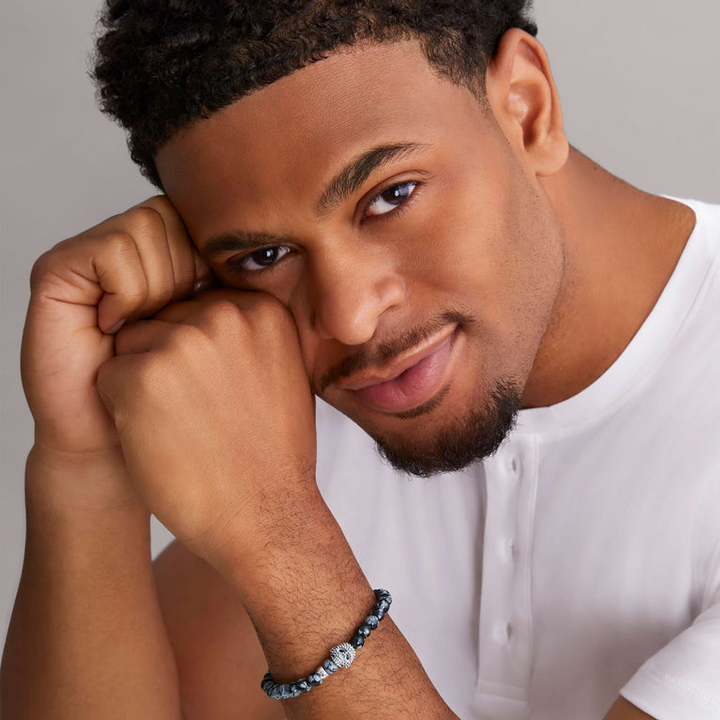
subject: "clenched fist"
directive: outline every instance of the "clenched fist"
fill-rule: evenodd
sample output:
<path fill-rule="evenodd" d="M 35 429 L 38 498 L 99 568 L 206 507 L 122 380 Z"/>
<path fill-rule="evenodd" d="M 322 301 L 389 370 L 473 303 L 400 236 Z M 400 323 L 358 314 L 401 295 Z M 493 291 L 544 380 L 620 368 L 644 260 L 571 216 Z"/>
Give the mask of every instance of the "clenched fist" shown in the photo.
<path fill-rule="evenodd" d="M 211 272 L 194 248 L 176 210 L 165 196 L 154 197 L 72 238 L 60 242 L 36 261 L 31 274 L 31 296 L 22 343 L 21 366 L 23 385 L 35 422 L 35 444 L 30 457 L 47 471 L 64 474 L 62 492 L 70 504 L 80 505 L 90 497 L 94 508 L 123 506 L 136 501 L 123 473 L 124 463 L 117 431 L 95 388 L 98 368 L 115 354 L 113 332 L 123 322 L 151 316 L 168 303 L 192 296 L 196 283 L 213 284 Z M 90 473 L 95 477 L 90 488 L 87 477 Z"/>
<path fill-rule="evenodd" d="M 235 553 L 260 546 L 286 514 L 296 512 L 303 499 L 315 497 L 315 430 L 313 397 L 302 359 L 296 326 L 289 312 L 277 300 L 264 293 L 219 289 L 202 292 L 193 300 L 170 304 L 152 318 L 125 325 L 116 335 L 116 355 L 99 368 L 97 388 L 116 424 L 131 477 L 147 506 L 183 544 L 212 563 L 225 542 L 232 538 Z"/>

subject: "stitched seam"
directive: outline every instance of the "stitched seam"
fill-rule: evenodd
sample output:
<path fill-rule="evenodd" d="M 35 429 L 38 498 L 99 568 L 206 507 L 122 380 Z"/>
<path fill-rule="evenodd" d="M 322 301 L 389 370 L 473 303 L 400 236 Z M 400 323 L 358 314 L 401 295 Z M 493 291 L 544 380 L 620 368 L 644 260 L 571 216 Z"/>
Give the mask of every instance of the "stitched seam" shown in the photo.
<path fill-rule="evenodd" d="M 688 682 L 677 677 L 651 667 L 649 667 L 644 670 L 661 684 L 686 696 L 711 710 L 720 710 L 720 701 L 705 692 L 696 686 Z"/>

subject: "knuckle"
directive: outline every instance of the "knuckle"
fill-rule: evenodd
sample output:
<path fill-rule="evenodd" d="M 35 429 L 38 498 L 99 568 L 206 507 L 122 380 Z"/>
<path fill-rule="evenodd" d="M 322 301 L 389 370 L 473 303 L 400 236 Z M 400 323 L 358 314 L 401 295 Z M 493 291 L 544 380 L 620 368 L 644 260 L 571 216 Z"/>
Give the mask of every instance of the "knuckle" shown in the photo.
<path fill-rule="evenodd" d="M 221 329 L 227 327 L 235 327 L 242 319 L 242 313 L 239 307 L 235 303 L 230 300 L 224 299 L 217 299 L 207 304 L 206 311 L 211 323 Z"/>
<path fill-rule="evenodd" d="M 161 212 L 153 207 L 145 205 L 137 207 L 131 208 L 124 213 L 126 225 L 131 233 L 133 235 L 139 239 L 145 236 L 165 236 L 165 222 Z"/>
<path fill-rule="evenodd" d="M 176 213 L 175 207 L 172 204 L 167 196 L 163 194 L 158 194 L 148 198 L 148 199 L 144 201 L 140 209 L 145 208 L 150 208 L 158 211 L 166 211 L 172 213 Z"/>
<path fill-rule="evenodd" d="M 180 323 L 173 331 L 169 339 L 169 343 L 173 349 L 182 350 L 189 347 L 196 348 L 200 344 L 207 341 L 207 336 L 200 328 L 195 325 L 184 323 Z"/>
<path fill-rule="evenodd" d="M 254 306 L 253 311 L 264 321 L 274 324 L 280 324 L 286 322 L 292 318 L 291 313 L 282 303 L 272 296 L 268 295 L 262 297 L 258 297 L 257 301 Z"/>
<path fill-rule="evenodd" d="M 122 274 L 122 290 L 119 294 L 125 299 L 136 304 L 141 304 L 146 300 L 148 293 L 148 285 L 144 273 L 137 270 L 142 268 L 139 257 L 137 247 L 132 236 L 124 231 L 113 231 L 106 236 L 104 242 L 107 255 L 107 268 L 113 268 L 112 273 Z"/>
<path fill-rule="evenodd" d="M 35 261 L 31 269 L 30 278 L 30 286 L 32 291 L 36 290 L 47 278 L 56 275 L 68 258 L 69 253 L 78 251 L 73 249 L 73 244 L 74 238 L 70 238 L 59 242 L 39 256 Z"/>
<path fill-rule="evenodd" d="M 48 250 L 38 257 L 35 261 L 32 267 L 30 277 L 30 282 L 31 288 L 36 287 L 47 273 L 50 266 L 51 266 L 54 254 L 52 250 Z"/>
<path fill-rule="evenodd" d="M 151 359 L 138 361 L 133 384 L 136 389 L 135 397 L 145 397 L 158 395 L 164 383 L 168 379 L 159 353 L 155 353 Z"/>
<path fill-rule="evenodd" d="M 128 232 L 117 230 L 108 233 L 105 238 L 105 243 L 110 252 L 116 255 L 121 260 L 137 254 L 137 249 L 132 235 Z"/>

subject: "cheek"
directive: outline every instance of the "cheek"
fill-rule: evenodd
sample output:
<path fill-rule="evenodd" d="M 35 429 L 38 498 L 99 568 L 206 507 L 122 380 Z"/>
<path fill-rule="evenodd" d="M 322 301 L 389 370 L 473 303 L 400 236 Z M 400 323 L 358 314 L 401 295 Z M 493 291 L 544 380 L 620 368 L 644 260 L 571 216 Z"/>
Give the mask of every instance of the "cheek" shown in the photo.
<path fill-rule="evenodd" d="M 562 248 L 559 229 L 547 204 L 521 176 L 515 179 L 501 177 L 488 182 L 466 180 L 465 191 L 446 192 L 441 212 L 425 219 L 415 238 L 415 252 L 406 256 L 406 268 L 416 295 L 422 295 L 431 307 L 443 303 L 467 309 L 476 319 L 474 332 L 482 336 L 482 341 L 502 355 L 512 352 L 527 355 L 535 350 L 547 323 L 562 272 Z"/>
<path fill-rule="evenodd" d="M 442 198 L 433 204 L 433 212 L 428 214 L 415 229 L 416 234 L 408 238 L 405 245 L 413 251 L 403 253 L 403 264 L 406 275 L 429 291 L 454 298 L 456 303 L 482 309 L 482 316 L 498 303 L 499 293 L 504 284 L 512 281 L 512 275 L 517 272 L 517 264 L 511 260 L 512 247 L 503 209 L 508 204 L 507 191 L 502 182 L 485 183 L 469 178 L 461 178 L 443 192 Z"/>

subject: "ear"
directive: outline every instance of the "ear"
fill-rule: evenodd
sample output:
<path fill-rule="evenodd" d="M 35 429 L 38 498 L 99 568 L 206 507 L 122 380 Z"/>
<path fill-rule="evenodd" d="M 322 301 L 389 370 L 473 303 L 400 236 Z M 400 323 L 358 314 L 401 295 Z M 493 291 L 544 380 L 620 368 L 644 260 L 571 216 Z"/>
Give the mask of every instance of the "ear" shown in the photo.
<path fill-rule="evenodd" d="M 518 28 L 507 31 L 502 37 L 496 54 L 489 66 L 486 77 L 486 91 L 490 106 L 497 121 L 516 154 L 524 159 L 530 171 L 537 176 L 550 176 L 563 167 L 568 157 L 569 147 L 564 131 L 562 113 L 557 91 L 544 47 L 532 36 Z"/>

